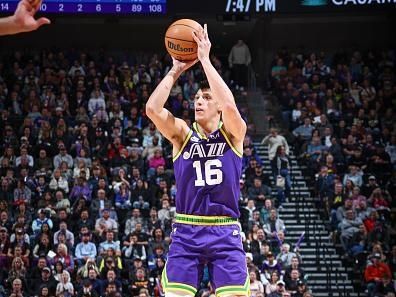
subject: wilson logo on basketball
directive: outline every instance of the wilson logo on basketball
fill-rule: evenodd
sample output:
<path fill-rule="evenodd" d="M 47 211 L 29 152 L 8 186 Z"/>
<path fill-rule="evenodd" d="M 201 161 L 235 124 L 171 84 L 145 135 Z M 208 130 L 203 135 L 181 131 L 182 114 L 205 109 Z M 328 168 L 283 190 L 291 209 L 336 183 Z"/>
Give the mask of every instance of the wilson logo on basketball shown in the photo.
<path fill-rule="evenodd" d="M 168 48 L 172 50 L 183 52 L 189 53 L 194 51 L 195 50 L 191 47 L 183 47 L 179 44 L 176 44 L 168 40 Z"/>

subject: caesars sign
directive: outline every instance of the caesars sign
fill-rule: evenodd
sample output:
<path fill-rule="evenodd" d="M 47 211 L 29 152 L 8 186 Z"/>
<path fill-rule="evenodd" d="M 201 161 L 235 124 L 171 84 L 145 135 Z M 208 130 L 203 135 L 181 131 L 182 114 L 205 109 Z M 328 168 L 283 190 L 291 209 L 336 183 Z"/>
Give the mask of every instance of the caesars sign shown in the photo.
<path fill-rule="evenodd" d="M 355 5 L 373 5 L 396 4 L 396 0 L 303 0 L 301 4 L 304 6 L 323 6 L 334 5 L 338 6 Z"/>
<path fill-rule="evenodd" d="M 289 1 L 281 0 L 224 0 L 224 12 L 229 13 L 250 13 L 254 14 L 281 13 L 319 12 L 334 12 L 341 11 L 339 8 L 355 9 L 367 7 L 368 9 L 395 8 L 396 6 L 396 0 L 287 0 Z"/>

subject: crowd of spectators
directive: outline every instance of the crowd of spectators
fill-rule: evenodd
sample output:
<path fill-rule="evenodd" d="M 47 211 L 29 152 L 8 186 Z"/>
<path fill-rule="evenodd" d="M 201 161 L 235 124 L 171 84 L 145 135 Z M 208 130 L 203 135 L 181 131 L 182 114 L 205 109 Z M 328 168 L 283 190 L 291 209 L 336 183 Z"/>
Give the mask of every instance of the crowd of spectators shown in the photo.
<path fill-rule="evenodd" d="M 171 58 L 152 54 L 112 55 L 100 50 L 95 52 L 49 50 L 35 53 L 18 51 L 0 56 L 0 127 L 2 136 L 0 146 L 0 296 L 64 296 L 163 296 L 160 281 L 171 239 L 172 223 L 175 216 L 175 196 L 177 191 L 172 170 L 172 148 L 145 115 L 144 105 L 153 89 L 170 68 Z M 250 135 L 245 140 L 243 163 L 244 175 L 240 180 L 241 193 L 240 198 L 241 224 L 250 276 L 252 296 L 306 296 L 311 296 L 305 282 L 297 247 L 285 239 L 285 227 L 277 212 L 278 199 L 271 196 L 271 182 L 263 172 L 262 161 L 256 153 Z M 193 120 L 193 99 L 202 76 L 202 69 L 198 66 L 182 75 L 171 91 L 167 106 L 170 111 L 190 124 Z M 211 289 L 206 267 L 199 295 L 208 296 L 214 293 Z M 223 76 L 228 76 L 219 58 L 212 54 L 211 61 Z M 246 110 L 242 109 L 242 113 L 246 120 Z"/>
<path fill-rule="evenodd" d="M 396 228 L 395 224 L 396 188 L 396 127 L 395 116 L 396 94 L 396 56 L 394 50 L 372 51 L 365 52 L 356 50 L 338 52 L 333 55 L 293 53 L 285 49 L 276 54 L 271 71 L 272 86 L 280 103 L 284 122 L 289 124 L 290 139 L 301 162 L 307 165 L 307 174 L 312 177 L 318 199 L 317 205 L 328 220 L 332 241 L 341 244 L 343 257 L 348 265 L 353 265 L 370 297 L 377 296 L 394 296 L 396 273 Z"/>

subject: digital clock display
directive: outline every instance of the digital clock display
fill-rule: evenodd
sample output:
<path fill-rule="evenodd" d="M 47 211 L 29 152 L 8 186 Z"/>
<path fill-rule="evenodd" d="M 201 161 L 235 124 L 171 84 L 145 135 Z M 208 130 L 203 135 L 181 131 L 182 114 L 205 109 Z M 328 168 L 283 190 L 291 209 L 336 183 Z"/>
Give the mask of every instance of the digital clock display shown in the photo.
<path fill-rule="evenodd" d="M 45 0 L 41 3 L 40 12 L 51 13 L 60 13 L 83 14 L 166 14 L 166 0 L 91 0 Z M 5 1 L 0 1 L 0 12 L 14 12 L 19 1 L 19 0 L 7 0 Z"/>
<path fill-rule="evenodd" d="M 276 0 L 227 0 L 226 9 L 225 7 L 225 12 L 230 13 L 239 13 L 260 12 L 275 12 L 276 10 Z"/>

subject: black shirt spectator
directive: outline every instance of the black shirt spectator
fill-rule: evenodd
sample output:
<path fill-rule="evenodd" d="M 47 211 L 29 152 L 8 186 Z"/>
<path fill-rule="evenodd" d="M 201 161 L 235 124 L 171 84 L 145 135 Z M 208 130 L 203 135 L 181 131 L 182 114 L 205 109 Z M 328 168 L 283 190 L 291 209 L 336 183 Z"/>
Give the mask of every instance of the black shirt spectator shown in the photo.
<path fill-rule="evenodd" d="M 35 284 L 33 292 L 38 295 L 40 290 L 40 287 L 44 285 L 48 287 L 49 291 L 49 294 L 55 295 L 56 289 L 56 282 L 53 276 L 52 275 L 51 270 L 50 268 L 46 266 L 41 271 L 41 276 L 37 281 Z"/>

